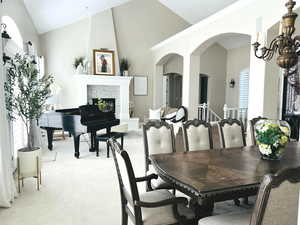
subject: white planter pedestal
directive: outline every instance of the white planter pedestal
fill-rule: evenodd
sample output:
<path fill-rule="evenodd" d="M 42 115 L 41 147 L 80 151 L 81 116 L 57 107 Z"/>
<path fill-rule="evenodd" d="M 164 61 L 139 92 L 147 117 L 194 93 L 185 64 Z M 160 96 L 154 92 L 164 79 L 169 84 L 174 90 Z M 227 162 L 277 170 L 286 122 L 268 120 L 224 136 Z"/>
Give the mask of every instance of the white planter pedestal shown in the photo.
<path fill-rule="evenodd" d="M 21 191 L 21 187 L 20 182 L 22 182 L 22 187 L 24 184 L 23 182 L 24 178 L 33 177 L 37 179 L 37 187 L 38 191 L 40 189 L 41 179 L 41 157 L 42 155 L 41 148 L 39 148 L 33 151 L 23 151 L 19 150 L 18 152 L 17 165 L 17 172 L 18 178 L 17 176 L 18 182 L 18 188 L 19 194 Z"/>

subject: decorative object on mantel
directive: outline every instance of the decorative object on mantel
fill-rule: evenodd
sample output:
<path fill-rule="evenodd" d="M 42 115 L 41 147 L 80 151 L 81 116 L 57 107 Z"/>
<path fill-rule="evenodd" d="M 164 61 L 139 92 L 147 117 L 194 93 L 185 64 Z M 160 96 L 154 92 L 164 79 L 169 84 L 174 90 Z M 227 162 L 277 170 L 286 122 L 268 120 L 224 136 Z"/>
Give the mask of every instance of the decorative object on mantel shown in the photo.
<path fill-rule="evenodd" d="M 93 52 L 94 75 L 115 75 L 115 68 L 114 51 L 99 49 L 101 50 L 94 49 Z"/>
<path fill-rule="evenodd" d="M 7 110 L 9 119 L 12 120 L 17 117 L 21 118 L 25 125 L 27 134 L 27 146 L 18 151 L 18 176 L 19 192 L 20 190 L 20 181 L 27 177 L 31 177 L 33 176 L 37 178 L 38 188 L 39 190 L 40 179 L 41 149 L 39 146 L 35 146 L 34 135 L 36 127 L 37 127 L 36 122 L 41 115 L 45 102 L 50 95 L 50 87 L 53 82 L 53 78 L 51 75 L 38 78 L 39 72 L 36 64 L 33 63 L 31 57 L 27 55 L 16 54 L 13 59 L 7 61 L 7 65 L 6 69 L 7 73 L 7 80 L 4 84 L 6 108 Z"/>
<path fill-rule="evenodd" d="M 148 94 L 148 80 L 147 76 L 134 76 L 133 78 L 134 94 L 136 96 L 147 96 Z"/>
<path fill-rule="evenodd" d="M 127 58 L 122 58 L 120 61 L 120 70 L 121 76 L 128 76 L 129 74 L 128 70 L 129 70 L 130 65 Z"/>
<path fill-rule="evenodd" d="M 300 36 L 291 37 L 295 31 L 295 22 L 298 15 L 292 11 L 297 2 L 290 0 L 285 4 L 288 10 L 287 14 L 283 15 L 282 20 L 280 26 L 280 34 L 271 41 L 269 48 L 265 47 L 259 49 L 260 44 L 258 41 L 253 44 L 255 56 L 258 58 L 268 61 L 272 59 L 275 53 L 279 54 L 277 55 L 277 64 L 287 72 L 291 67 L 295 66 L 298 61 L 300 42 Z M 261 55 L 257 55 L 259 50 L 261 51 Z"/>
<path fill-rule="evenodd" d="M 77 57 L 76 59 L 75 57 L 74 63 L 73 65 L 76 71 L 76 74 L 82 74 L 84 70 L 84 59 L 86 58 L 82 57 Z"/>
<path fill-rule="evenodd" d="M 284 152 L 284 148 L 287 143 L 288 143 L 290 135 L 290 128 L 289 124 L 285 121 L 267 120 L 260 120 L 260 121 L 256 123 L 255 127 L 256 133 L 256 141 L 258 145 L 260 153 L 261 153 L 262 159 L 271 160 L 279 160 L 282 156 Z"/>
<path fill-rule="evenodd" d="M 235 80 L 233 79 L 232 78 L 229 82 L 229 86 L 230 88 L 234 88 L 235 86 Z"/>

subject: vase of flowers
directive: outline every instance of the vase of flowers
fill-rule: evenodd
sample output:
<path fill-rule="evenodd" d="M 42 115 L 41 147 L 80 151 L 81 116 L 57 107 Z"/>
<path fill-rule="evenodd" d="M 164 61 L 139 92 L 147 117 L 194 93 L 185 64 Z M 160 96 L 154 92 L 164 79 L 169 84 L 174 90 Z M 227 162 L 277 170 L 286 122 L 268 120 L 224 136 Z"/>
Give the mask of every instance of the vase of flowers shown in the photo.
<path fill-rule="evenodd" d="M 256 136 L 255 134 L 256 139 L 262 158 L 262 159 L 271 160 L 279 160 L 282 156 L 284 152 L 285 148 L 284 150 L 285 145 L 289 142 L 290 134 L 290 128 L 289 124 L 285 121 L 267 120 L 261 120 L 256 124 L 255 128 Z"/>

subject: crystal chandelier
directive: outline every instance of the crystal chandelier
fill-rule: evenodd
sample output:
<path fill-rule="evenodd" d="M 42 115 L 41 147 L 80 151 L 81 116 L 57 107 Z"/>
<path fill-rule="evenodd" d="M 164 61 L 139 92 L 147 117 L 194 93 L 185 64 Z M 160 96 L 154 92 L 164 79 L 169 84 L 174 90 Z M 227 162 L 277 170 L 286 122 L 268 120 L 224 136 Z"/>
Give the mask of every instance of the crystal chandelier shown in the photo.
<path fill-rule="evenodd" d="M 271 41 L 269 47 L 263 47 L 259 49 L 260 43 L 256 42 L 253 44 L 255 56 L 260 59 L 267 61 L 271 60 L 277 52 L 277 64 L 282 68 L 287 70 L 296 65 L 298 61 L 298 56 L 300 52 L 298 51 L 300 46 L 300 36 L 292 37 L 295 31 L 295 22 L 298 15 L 292 11 L 297 2 L 290 0 L 285 4 L 289 12 L 282 16 L 282 30 L 280 30 L 280 34 Z"/>

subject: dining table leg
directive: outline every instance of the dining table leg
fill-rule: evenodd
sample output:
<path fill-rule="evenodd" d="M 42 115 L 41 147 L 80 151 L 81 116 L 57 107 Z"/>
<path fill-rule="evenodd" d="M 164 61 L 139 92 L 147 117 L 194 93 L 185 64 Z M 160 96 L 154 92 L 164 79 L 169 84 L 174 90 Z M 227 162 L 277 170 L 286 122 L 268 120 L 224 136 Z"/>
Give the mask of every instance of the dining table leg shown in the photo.
<path fill-rule="evenodd" d="M 214 206 L 214 201 L 207 199 L 201 201 L 201 205 L 198 201 L 198 199 L 191 199 L 190 203 L 190 207 L 193 209 L 198 220 L 205 217 L 211 216 L 213 212 Z"/>

